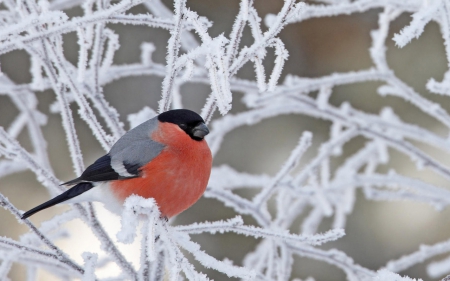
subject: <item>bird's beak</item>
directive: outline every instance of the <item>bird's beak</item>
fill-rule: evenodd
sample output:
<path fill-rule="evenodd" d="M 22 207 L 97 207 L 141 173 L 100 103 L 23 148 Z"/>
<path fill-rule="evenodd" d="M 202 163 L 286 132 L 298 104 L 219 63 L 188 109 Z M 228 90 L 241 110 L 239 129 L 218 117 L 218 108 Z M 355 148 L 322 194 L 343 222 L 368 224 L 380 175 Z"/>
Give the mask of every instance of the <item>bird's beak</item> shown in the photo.
<path fill-rule="evenodd" d="M 193 128 L 192 133 L 195 137 L 203 139 L 205 136 L 209 134 L 209 130 L 205 123 L 200 123 L 195 127 Z"/>

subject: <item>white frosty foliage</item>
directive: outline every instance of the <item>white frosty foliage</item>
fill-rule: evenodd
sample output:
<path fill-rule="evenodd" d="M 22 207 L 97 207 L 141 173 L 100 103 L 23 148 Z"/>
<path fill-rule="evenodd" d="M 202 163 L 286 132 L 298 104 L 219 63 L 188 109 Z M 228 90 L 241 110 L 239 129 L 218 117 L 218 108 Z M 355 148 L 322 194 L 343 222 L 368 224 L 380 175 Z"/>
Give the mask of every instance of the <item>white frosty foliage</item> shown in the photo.
<path fill-rule="evenodd" d="M 143 199 L 135 195 L 131 195 L 124 203 L 124 209 L 122 213 L 121 222 L 122 228 L 117 234 L 117 238 L 119 242 L 126 243 L 128 244 L 133 242 L 137 234 L 136 229 L 138 225 L 138 219 L 139 215 L 147 215 L 151 220 L 154 216 L 159 217 L 159 212 L 156 206 L 156 202 L 153 198 Z"/>
<path fill-rule="evenodd" d="M 291 280 L 295 255 L 325 262 L 341 269 L 349 280 L 416 280 L 394 274 L 440 255 L 450 255 L 450 240 L 427 246 L 420 246 L 417 251 L 388 262 L 384 269 L 377 271 L 360 266 L 345 253 L 333 248 L 326 250 L 317 246 L 344 237 L 347 218 L 353 211 L 357 189 L 361 189 L 368 200 L 381 201 L 405 200 L 422 202 L 441 210 L 450 206 L 450 191 L 433 184 L 392 172 L 380 173 L 378 167 L 389 164 L 394 150 L 413 160 L 418 169 L 427 169 L 450 180 L 450 168 L 421 148 L 425 145 L 450 153 L 450 141 L 426 128 L 404 122 L 392 108 L 386 107 L 377 115 L 355 109 L 346 101 L 339 107 L 328 103 L 336 86 L 379 80 L 378 94 L 403 99 L 450 130 L 450 115 L 437 103 L 431 101 L 395 76 L 386 59 L 386 41 L 391 23 L 402 13 L 412 13 L 412 21 L 392 38 L 400 48 L 421 35 L 429 21 L 435 21 L 440 27 L 447 59 L 450 67 L 450 3 L 445 0 L 414 1 L 328 0 L 313 4 L 286 0 L 278 13 L 262 17 L 255 8 L 253 0 L 242 0 L 230 33 L 213 36 L 207 30 L 215 23 L 187 8 L 185 0 L 175 0 L 171 8 L 157 0 L 85 0 L 21 1 L 4 0 L 0 13 L 0 55 L 16 50 L 24 50 L 30 57 L 31 84 L 16 84 L 3 72 L 0 76 L 0 94 L 9 98 L 19 113 L 9 125 L 0 128 L 0 178 L 29 169 L 53 196 L 65 190 L 54 173 L 49 159 L 46 139 L 41 128 L 47 124 L 47 116 L 38 110 L 39 91 L 53 90 L 56 101 L 50 105 L 50 111 L 61 116 L 74 173 L 78 175 L 85 169 L 82 150 L 74 122 L 74 114 L 78 114 L 106 152 L 125 131 L 118 113 L 103 94 L 103 87 L 115 80 L 135 76 L 149 76 L 162 78 L 159 112 L 183 107 L 182 85 L 189 82 L 209 85 L 210 92 L 200 113 L 209 124 L 216 109 L 224 116 L 212 120 L 208 139 L 213 155 L 217 154 L 226 135 L 241 126 L 252 126 L 266 119 L 293 113 L 331 121 L 330 138 L 321 143 L 313 159 L 305 160 L 303 156 L 313 143 L 313 132 L 303 132 L 298 143 L 275 175 L 246 173 L 225 165 L 214 167 L 205 196 L 219 200 L 239 214 L 252 217 L 257 225 L 245 225 L 241 216 L 174 227 L 161 218 L 154 200 L 132 196 L 126 200 L 122 217 L 122 227 L 116 236 L 120 243 L 130 243 L 136 240 L 139 227 L 142 234 L 139 269 L 128 261 L 99 222 L 92 205 L 75 204 L 72 210 L 49 220 L 37 228 L 28 220 L 20 220 L 21 211 L 0 193 L 0 205 L 28 227 L 30 232 L 21 236 L 20 241 L 0 236 L 0 280 L 6 280 L 14 262 L 26 266 L 28 280 L 35 280 L 40 268 L 61 279 L 98 280 L 98 268 L 114 263 L 122 272 L 110 280 L 210 280 L 186 257 L 187 253 L 203 266 L 243 280 Z M 378 12 L 378 28 L 371 32 L 372 45 L 369 50 L 373 64 L 371 68 L 313 78 L 299 77 L 287 74 L 282 82 L 284 64 L 289 58 L 289 51 L 279 36 L 285 26 L 313 18 L 365 12 L 374 9 Z M 156 42 L 142 43 L 140 63 L 115 65 L 114 58 L 119 47 L 119 35 L 107 27 L 108 23 L 146 26 L 171 32 L 166 48 L 165 64 L 155 63 Z M 191 235 L 206 233 L 213 235 L 230 232 L 260 239 L 259 244 L 245 256 L 241 266 L 227 259 L 219 260 L 202 250 L 201 245 L 192 241 Z M 92 252 L 83 254 L 83 264 L 78 264 L 53 243 L 68 236 L 63 224 L 80 217 L 99 240 L 108 258 Z M 366 144 L 343 161 L 337 168 L 332 168 L 334 157 L 342 155 L 344 145 L 358 137 L 364 137 Z M 78 59 L 74 65 L 63 54 L 64 33 L 77 33 Z M 433 94 L 450 95 L 450 68 L 440 82 L 431 76 L 426 86 Z M 156 110 L 145 105 L 139 112 L 126 116 L 131 129 L 156 115 Z M 450 273 L 449 256 L 429 264 L 428 273 L 432 278 Z M 247 109 L 234 114 L 228 114 L 237 93 L 241 93 Z M 235 75 L 247 63 L 254 65 L 254 79 L 241 79 Z M 28 152 L 16 139 L 26 129 L 32 148 Z M 268 47 L 274 50 L 273 70 L 264 69 Z M 332 219 L 332 229 L 318 234 L 319 227 L 326 217 Z M 246 26 L 250 29 L 253 44 L 241 47 Z M 63 10 L 79 6 L 83 15 L 70 18 Z M 251 188 L 256 194 L 251 200 L 233 191 Z M 129 9 L 142 4 L 150 13 L 132 14 Z M 292 231 L 294 223 L 300 221 L 300 230 Z M 318 92 L 316 99 L 307 94 Z"/>
<path fill-rule="evenodd" d="M 85 262 L 84 266 L 84 270 L 85 270 L 82 280 L 82 281 L 86 281 L 95 280 L 96 276 L 95 275 L 95 269 L 98 257 L 98 255 L 97 254 L 89 253 L 86 252 L 82 254 L 82 256 Z"/>
<path fill-rule="evenodd" d="M 445 276 L 448 272 L 448 268 L 450 265 L 450 257 L 445 258 L 445 259 L 430 263 L 427 268 L 427 272 L 430 277 L 435 278 Z"/>
<path fill-rule="evenodd" d="M 399 275 L 383 269 L 378 271 L 373 281 L 424 281 L 421 279 L 417 279 L 406 277 L 408 276 L 403 277 Z"/>

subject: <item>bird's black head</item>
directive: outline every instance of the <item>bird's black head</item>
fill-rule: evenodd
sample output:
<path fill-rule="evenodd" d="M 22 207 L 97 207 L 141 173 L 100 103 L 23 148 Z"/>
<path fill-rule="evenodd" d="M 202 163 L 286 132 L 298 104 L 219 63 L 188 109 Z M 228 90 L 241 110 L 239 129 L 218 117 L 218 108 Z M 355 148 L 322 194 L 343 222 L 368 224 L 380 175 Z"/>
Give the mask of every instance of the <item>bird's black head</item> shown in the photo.
<path fill-rule="evenodd" d="M 157 117 L 160 122 L 167 122 L 172 123 L 177 125 L 184 131 L 193 139 L 199 141 L 203 140 L 203 139 L 209 132 L 209 131 L 202 117 L 196 113 L 190 110 L 184 109 L 178 109 L 174 110 L 170 110 L 162 113 Z"/>

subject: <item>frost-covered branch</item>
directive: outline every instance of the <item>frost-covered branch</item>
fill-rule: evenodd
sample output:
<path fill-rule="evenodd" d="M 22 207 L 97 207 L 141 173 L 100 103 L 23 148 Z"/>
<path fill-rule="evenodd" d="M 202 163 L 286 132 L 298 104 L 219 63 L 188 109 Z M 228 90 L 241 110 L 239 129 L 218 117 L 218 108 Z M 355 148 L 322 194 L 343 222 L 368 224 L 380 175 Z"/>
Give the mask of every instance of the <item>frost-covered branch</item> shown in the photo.
<path fill-rule="evenodd" d="M 205 197 L 214 198 L 239 215 L 232 219 L 221 218 L 214 221 L 175 226 L 162 219 L 155 201 L 134 196 L 127 199 L 122 216 L 122 229 L 117 233 L 109 233 L 103 228 L 92 204 L 73 204 L 72 210 L 44 222 L 39 228 L 28 220 L 23 221 L 30 231 L 17 241 L 4 237 L 0 239 L 0 280 L 6 279 L 15 262 L 27 267 L 28 280 L 34 280 L 41 268 L 64 280 L 79 278 L 83 280 L 210 280 L 191 260 L 231 277 L 247 280 L 291 280 L 296 256 L 328 263 L 344 271 L 348 280 L 387 280 L 400 277 L 394 273 L 449 252 L 448 241 L 420 247 L 418 251 L 392 261 L 382 270 L 378 271 L 360 266 L 345 253 L 336 249 L 334 242 L 344 236 L 348 216 L 354 211 L 359 189 L 368 201 L 413 201 L 431 205 L 439 212 L 450 204 L 450 193 L 445 187 L 450 178 L 450 167 L 445 159 L 450 153 L 450 116 L 444 103 L 429 97 L 399 78 L 391 67 L 387 53 L 387 42 L 392 39 L 401 48 L 422 35 L 428 22 L 435 22 L 440 29 L 448 68 L 450 64 L 450 4 L 446 1 L 330 0 L 304 3 L 300 1 L 286 0 L 274 14 L 262 14 L 253 0 L 240 0 L 229 34 L 214 35 L 209 29 L 217 23 L 193 10 L 185 0 L 175 0 L 169 6 L 159 0 L 146 1 L 138 0 L 90 0 L 16 1 L 2 1 L 0 13 L 0 57 L 19 50 L 29 58 L 31 81 L 16 83 L 7 71 L 0 74 L 0 98 L 10 100 L 16 111 L 13 117 L 5 120 L 0 128 L 0 178 L 30 170 L 35 174 L 38 182 L 53 196 L 66 190 L 57 176 L 47 143 L 53 136 L 45 134 L 48 118 L 55 113 L 60 117 L 74 174 L 78 177 L 85 168 L 85 145 L 79 138 L 76 112 L 105 152 L 126 132 L 123 120 L 129 119 L 131 128 L 166 110 L 183 107 L 187 98 L 185 85 L 208 85 L 208 96 L 200 95 L 201 113 L 211 130 L 207 140 L 213 155 L 217 156 L 229 134 L 242 127 L 251 126 L 282 115 L 296 115 L 325 120 L 330 134 L 322 138 L 314 131 L 301 133 L 298 143 L 289 148 L 291 152 L 273 175 L 263 171 L 254 174 L 236 169 L 228 164 L 213 167 Z M 283 41 L 285 28 L 292 24 L 301 25 L 309 19 L 370 12 L 378 13 L 378 26 L 370 32 L 372 43 L 369 50 L 372 66 L 345 72 L 336 72 L 316 77 L 301 77 L 286 73 L 285 64 L 291 62 L 289 44 Z M 358 84 L 379 82 L 377 93 L 360 93 L 366 95 L 392 96 L 408 103 L 413 108 L 438 123 L 441 131 L 413 123 L 394 107 L 387 106 L 375 113 L 354 108 L 348 100 L 337 106 L 332 99 L 336 87 Z M 116 108 L 106 89 L 111 83 L 138 76 L 161 79 L 158 108 L 146 105 L 138 113 L 127 112 L 128 116 L 120 116 L 121 108 Z M 190 238 L 195 235 L 215 235 L 219 233 L 232 233 L 257 239 L 257 246 L 247 252 L 241 265 L 218 259 L 203 250 L 204 246 Z M 55 242 L 66 237 L 65 224 L 79 217 L 100 242 L 104 254 L 86 250 L 77 265 Z M 140 61 L 117 63 L 124 33 L 114 27 L 124 25 L 169 31 L 168 42 L 162 42 L 157 38 L 141 44 Z M 432 180 L 394 169 L 393 155 L 400 155 L 414 164 L 418 171 L 424 170 L 443 179 L 439 186 Z M 432 93 L 448 98 L 450 86 L 450 68 L 442 77 L 430 77 L 425 87 Z M 138 267 L 128 260 L 117 243 L 127 244 L 137 240 L 138 233 L 142 233 Z M 430 263 L 429 276 L 436 277 L 450 273 L 450 261 L 446 259 Z M 389 38 L 393 21 L 407 12 L 412 18 L 393 38 Z M 18 205 L 0 194 L 0 204 L 21 222 Z M 121 271 L 108 279 L 99 278 L 100 267 L 114 263 Z M 75 61 L 66 54 L 67 34 L 76 35 L 75 51 L 79 54 Z M 364 144 L 350 154 L 344 149 L 357 139 Z M 43 91 L 54 93 L 51 104 L 44 104 Z M 242 98 L 243 107 L 230 114 L 234 102 Z M 240 77 L 247 64 L 254 70 L 246 79 Z M 120 98 L 132 103 L 134 92 Z M 69 10 L 77 7 L 78 16 L 70 16 Z M 331 220 L 330 229 L 323 230 L 325 220 Z M 316 247 L 328 242 L 329 251 Z M 155 58 L 163 48 L 166 58 Z M 216 108 L 222 116 L 215 119 Z M 243 222 L 249 217 L 254 225 Z M 264 156 L 268 164 L 274 161 Z M 138 13 L 145 8 L 149 13 Z"/>

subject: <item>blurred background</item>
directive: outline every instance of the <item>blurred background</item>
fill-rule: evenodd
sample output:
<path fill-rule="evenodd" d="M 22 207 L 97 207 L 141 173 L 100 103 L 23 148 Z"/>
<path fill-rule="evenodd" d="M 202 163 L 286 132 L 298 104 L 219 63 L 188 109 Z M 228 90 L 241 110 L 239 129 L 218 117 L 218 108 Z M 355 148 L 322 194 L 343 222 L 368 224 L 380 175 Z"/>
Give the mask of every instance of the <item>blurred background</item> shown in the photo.
<path fill-rule="evenodd" d="M 376 271 L 390 260 L 415 251 L 422 244 L 432 244 L 450 238 L 450 211 L 437 212 L 428 205 L 410 202 L 368 202 L 360 192 L 354 211 L 348 218 L 345 237 L 322 247 L 341 249 L 361 265 Z M 370 68 L 372 64 L 368 50 L 371 44 L 370 31 L 377 28 L 377 14 L 382 10 L 372 10 L 366 13 L 308 20 L 287 26 L 279 35 L 289 52 L 280 82 L 287 73 L 304 77 L 318 77 L 329 74 Z M 302 132 L 306 130 L 313 132 L 313 143 L 303 160 L 306 161 L 315 155 L 320 144 L 328 138 L 330 122 L 299 115 L 287 115 L 270 119 L 253 126 L 240 128 L 227 135 L 219 152 L 214 160 L 214 165 L 226 164 L 240 171 L 274 175 L 295 146 Z M 448 98 L 431 94 L 425 88 L 426 81 L 432 77 L 440 82 L 447 67 L 443 42 L 438 25 L 429 23 L 420 38 L 399 50 L 389 38 L 387 45 L 388 63 L 398 77 L 427 98 L 440 103 L 449 112 Z M 449 133 L 442 125 L 403 100 L 393 97 L 381 97 L 376 92 L 379 82 L 369 82 L 334 88 L 330 103 L 338 105 L 347 100 L 353 107 L 376 114 L 385 106 L 391 106 L 402 120 L 419 125 L 444 136 Z M 105 86 L 104 91 L 107 100 L 117 109 L 128 130 L 127 115 L 148 106 L 156 110 L 161 91 L 162 77 L 143 76 L 120 79 Z M 169 37 L 169 31 L 139 26 L 107 25 L 120 35 L 120 47 L 114 59 L 115 65 L 140 62 L 140 44 L 151 41 L 157 48 L 153 56 L 155 62 L 165 64 L 166 44 Z M 64 181 L 74 178 L 72 167 L 60 116 L 49 112 L 49 105 L 56 100 L 53 91 L 37 92 L 40 110 L 49 116 L 48 123 L 43 129 L 49 148 L 50 159 L 56 176 Z M 37 182 L 33 173 L 28 171 L 0 178 L 0 192 L 21 210 L 26 210 L 48 199 L 50 194 Z M 245 254 L 255 247 L 257 240 L 232 234 L 198 235 L 193 238 L 207 252 L 219 259 L 228 258 L 240 264 Z M 222 33 L 228 36 L 239 7 L 238 0 L 216 1 L 187 0 L 189 7 L 212 21 L 211 35 L 216 36 Z M 181 224 L 234 217 L 234 211 L 216 200 L 202 198 L 198 203 L 175 219 L 173 224 Z M 80 220 L 67 225 L 73 237 L 60 240 L 58 245 L 67 250 L 76 261 L 83 263 L 80 253 L 97 248 L 98 244 Z M 296 258 L 292 278 L 303 278 L 312 276 L 317 280 L 345 280 L 345 274 L 329 264 L 304 258 Z M 14 51 L 0 57 L 1 70 L 18 84 L 31 82 L 29 56 L 23 51 Z M 399 173 L 424 180 L 448 188 L 448 182 L 430 172 L 416 170 L 415 165 L 404 155 L 391 151 L 391 161 L 381 169 L 396 169 Z M 86 165 L 90 164 L 104 152 L 85 123 L 79 117 L 74 104 L 73 111 Z M 189 83 L 181 88 L 184 106 L 199 113 L 210 90 L 208 85 Z M 0 213 L 0 235 L 16 239 L 27 230 L 25 226 L 18 224 L 14 217 L 2 209 Z M 0 95 L 0 125 L 7 128 L 18 112 L 9 99 Z M 279 0 L 257 0 L 254 4 L 262 18 L 268 13 L 277 13 L 284 3 Z M 77 37 L 74 32 L 64 36 L 65 55 L 75 65 L 78 57 Z M 119 227 L 118 218 L 97 206 L 100 218 L 114 238 Z M 332 163 L 337 166 L 348 156 L 364 145 L 364 138 L 358 138 L 345 145 L 343 154 Z M 31 220 L 37 224 L 69 209 L 61 205 L 36 214 Z M 410 14 L 403 14 L 390 25 L 390 38 L 410 21 Z M 427 280 L 425 263 L 401 273 L 412 277 Z M 25 280 L 25 273 L 20 265 L 14 265 L 10 280 Z M 248 64 L 238 73 L 239 77 L 254 80 L 253 66 Z M 239 93 L 234 93 L 232 113 L 245 110 Z M 138 245 L 131 245 L 125 251 L 128 257 L 138 263 Z M 229 280 L 225 275 L 198 266 L 214 280 Z M 273 50 L 269 50 L 264 64 L 268 72 L 272 70 L 274 58 Z M 248 45 L 254 42 L 247 27 L 242 44 Z M 80 7 L 64 11 L 71 17 L 82 15 Z M 27 148 L 31 147 L 27 134 L 23 133 L 18 140 Z M 331 222 L 325 219 L 318 230 L 328 231 Z M 142 5 L 132 9 L 132 13 L 148 13 Z M 40 280 L 53 280 L 51 275 L 42 271 Z M 244 217 L 246 223 L 254 223 L 251 218 Z M 168 7 L 172 7 L 172 1 L 163 1 Z M 292 231 L 298 233 L 300 222 Z M 449 162 L 444 155 L 439 160 Z"/>

